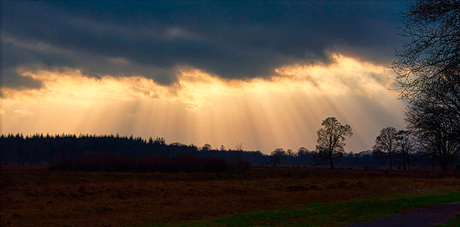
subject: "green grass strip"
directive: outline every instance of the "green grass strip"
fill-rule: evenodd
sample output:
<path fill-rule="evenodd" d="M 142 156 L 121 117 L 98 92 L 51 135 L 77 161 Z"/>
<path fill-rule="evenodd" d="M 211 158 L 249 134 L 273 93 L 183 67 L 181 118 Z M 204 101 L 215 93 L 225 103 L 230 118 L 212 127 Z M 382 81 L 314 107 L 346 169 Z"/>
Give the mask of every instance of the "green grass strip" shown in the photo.
<path fill-rule="evenodd" d="M 387 196 L 330 203 L 319 203 L 310 205 L 302 209 L 287 209 L 264 211 L 235 214 L 230 216 L 203 221 L 189 222 L 178 226 L 337 226 L 368 221 L 389 215 L 407 212 L 411 209 L 419 207 L 424 207 L 444 203 L 460 201 L 460 192 L 448 192 L 450 193 L 436 194 L 413 193 L 397 194 Z"/>
<path fill-rule="evenodd" d="M 460 225 L 460 215 L 459 215 L 454 218 L 443 224 L 438 226 L 439 227 L 459 227 Z"/>

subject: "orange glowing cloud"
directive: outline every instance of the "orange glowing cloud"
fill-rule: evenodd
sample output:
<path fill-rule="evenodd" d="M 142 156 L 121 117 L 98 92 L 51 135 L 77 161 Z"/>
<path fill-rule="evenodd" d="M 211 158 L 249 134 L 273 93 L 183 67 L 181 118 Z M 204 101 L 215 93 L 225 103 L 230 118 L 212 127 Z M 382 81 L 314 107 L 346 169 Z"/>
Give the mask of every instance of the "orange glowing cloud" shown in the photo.
<path fill-rule="evenodd" d="M 84 133 L 99 134 L 114 133 L 139 135 L 145 137 L 163 136 L 170 142 L 194 143 L 199 145 L 207 143 L 217 147 L 223 144 L 229 148 L 241 141 L 247 149 L 259 149 L 266 153 L 278 147 L 297 149 L 302 146 L 313 149 L 316 142 L 316 131 L 325 117 L 337 116 L 339 120 L 354 127 L 355 136 L 350 140 L 348 148 L 356 151 L 370 148 L 380 128 L 391 124 L 397 127 L 402 125 L 402 115 L 403 105 L 388 88 L 393 84 L 391 72 L 383 66 L 360 61 L 346 56 L 335 54 L 333 63 L 306 65 L 297 64 L 284 66 L 275 70 L 276 74 L 267 79 L 258 78 L 250 80 L 225 80 L 194 68 L 179 68 L 176 82 L 169 86 L 161 85 L 152 80 L 140 76 L 118 77 L 107 75 L 95 78 L 85 76 L 77 69 L 57 70 L 20 70 L 21 75 L 41 81 L 43 85 L 42 89 L 19 91 L 7 88 L 3 90 L 2 109 L 1 115 L 3 120 L 2 133 L 11 133 L 22 132 L 26 134 L 41 133 Z"/>

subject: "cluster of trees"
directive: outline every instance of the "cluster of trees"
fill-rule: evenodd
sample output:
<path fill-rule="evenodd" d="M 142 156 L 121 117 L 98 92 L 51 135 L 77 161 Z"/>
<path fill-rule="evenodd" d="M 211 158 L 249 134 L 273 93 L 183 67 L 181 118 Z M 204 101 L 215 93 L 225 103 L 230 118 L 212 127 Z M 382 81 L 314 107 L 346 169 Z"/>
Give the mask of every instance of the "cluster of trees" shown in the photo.
<path fill-rule="evenodd" d="M 420 145 L 432 156 L 433 164 L 438 161 L 442 170 L 446 171 L 451 164 L 460 153 L 460 18 L 460 2 L 456 0 L 421 0 L 421 1 L 407 1 L 407 11 L 403 13 L 402 20 L 404 24 L 402 28 L 402 35 L 406 37 L 402 50 L 396 53 L 398 59 L 392 64 L 400 86 L 401 96 L 409 102 L 406 114 L 406 123 L 412 134 L 417 137 Z"/>
<path fill-rule="evenodd" d="M 410 131 L 405 130 L 401 130 L 397 131 L 394 127 L 388 127 L 381 129 L 380 134 L 376 137 L 375 144 L 373 148 L 373 152 L 376 157 L 381 160 L 385 161 L 389 161 L 389 165 L 390 169 L 393 169 L 393 163 L 396 161 L 404 170 L 409 169 L 414 163 L 417 159 L 423 158 L 427 161 L 427 156 L 422 152 L 421 148 L 417 142 L 417 138 L 412 135 Z"/>
<path fill-rule="evenodd" d="M 128 162 L 132 164 L 136 162 L 141 164 L 146 157 L 153 164 L 152 157 L 162 157 L 165 163 L 171 163 L 178 157 L 192 157 L 187 160 L 193 161 L 195 157 L 205 162 L 207 158 L 216 158 L 224 160 L 231 167 L 240 170 L 244 170 L 248 168 L 250 163 L 260 163 L 261 157 L 265 156 L 259 151 L 243 151 L 241 145 L 235 149 L 226 150 L 222 145 L 220 149 L 213 149 L 209 144 L 199 147 L 193 144 L 187 145 L 179 143 L 175 143 L 167 144 L 164 138 L 160 137 L 155 139 L 151 138 L 146 140 L 140 137 L 112 135 L 105 135 L 101 136 L 91 135 L 48 135 L 38 134 L 31 136 L 24 136 L 21 134 L 0 135 L 1 155 L 1 163 L 15 163 L 24 164 L 51 163 L 54 159 L 54 164 L 61 163 L 59 169 L 64 168 L 62 164 L 82 163 L 83 160 L 93 163 L 103 163 L 98 158 L 104 156 L 104 160 L 109 158 L 126 166 Z"/>
<path fill-rule="evenodd" d="M 317 133 L 318 136 L 316 150 L 315 152 L 310 152 L 310 156 L 314 163 L 319 165 L 325 162 L 329 163 L 331 168 L 334 169 L 334 160 L 340 159 L 344 156 L 345 150 L 344 151 L 345 141 L 346 137 L 352 136 L 352 131 L 351 126 L 347 125 L 343 125 L 334 117 L 330 117 L 321 122 L 323 127 L 318 130 Z M 293 156 L 292 150 L 288 150 L 286 153 L 283 149 L 279 148 L 271 153 L 271 164 L 275 166 L 279 164 L 282 156 Z M 300 156 L 308 156 L 309 152 L 305 148 L 301 148 L 302 150 L 299 149 Z"/>
<path fill-rule="evenodd" d="M 305 163 L 309 162 L 315 165 L 329 164 L 331 168 L 334 168 L 334 162 L 339 162 L 339 164 L 349 166 L 379 166 L 388 164 L 391 170 L 393 168 L 393 164 L 397 164 L 399 168 L 410 170 L 411 166 L 418 165 L 424 165 L 431 164 L 434 171 L 437 162 L 444 172 L 458 161 L 459 147 L 452 148 L 451 152 L 442 152 L 448 149 L 435 149 L 439 147 L 426 146 L 432 144 L 424 137 L 419 137 L 417 131 L 409 130 L 397 130 L 393 127 L 387 127 L 382 129 L 376 139 L 372 151 L 364 151 L 356 154 L 348 153 L 344 151 L 346 137 L 352 136 L 352 130 L 350 125 L 343 125 L 334 117 L 329 117 L 322 122 L 322 127 L 317 132 L 318 137 L 316 151 L 309 151 L 305 148 L 300 148 L 297 154 L 290 149 L 286 151 L 280 147 L 271 153 L 270 165 L 275 166 L 281 164 L 281 160 L 291 164 L 293 158 L 302 159 Z"/>
<path fill-rule="evenodd" d="M 420 1 L 406 1 L 407 10 L 403 12 L 401 33 L 406 38 L 403 44 L 402 50 L 396 52 L 397 60 L 393 62 L 393 68 L 396 73 L 402 98 L 408 101 L 405 121 L 409 130 L 396 131 L 396 128 L 389 127 L 382 129 L 374 147 L 374 154 L 384 160 L 389 160 L 390 169 L 392 169 L 394 158 L 398 159 L 404 168 L 412 166 L 414 151 L 430 158 L 434 169 L 437 161 L 442 171 L 447 171 L 457 159 L 460 153 L 460 12 L 460 2 L 456 0 L 420 0 Z M 334 118 L 328 118 L 322 123 L 323 128 L 318 131 L 317 157 L 321 160 L 328 160 L 332 169 L 334 168 L 333 160 L 342 156 L 345 137 L 352 135 L 351 127 L 342 125 Z"/>
<path fill-rule="evenodd" d="M 296 151 L 289 149 L 278 148 L 271 152 L 270 156 L 270 160 L 269 164 L 273 167 L 281 165 L 300 166 L 321 166 L 325 164 L 330 165 L 330 161 L 323 158 L 325 157 L 324 153 L 320 153 L 315 150 L 309 150 L 305 147 L 301 147 Z M 335 159 L 333 159 L 334 165 L 334 169 L 337 165 L 343 167 L 378 167 L 386 163 L 382 163 L 379 159 L 378 160 L 371 150 L 354 153 L 355 152 L 342 152 L 334 154 Z M 419 163 L 417 164 L 423 165 L 423 163 Z"/>
<path fill-rule="evenodd" d="M 393 168 L 393 163 L 396 159 L 404 169 L 411 166 L 417 156 L 430 158 L 433 168 L 438 162 L 442 171 L 447 171 L 456 161 L 460 153 L 460 16 L 460 2 L 456 0 L 420 0 L 420 1 L 406 1 L 407 10 L 403 12 L 401 33 L 406 38 L 403 44 L 402 50 L 396 52 L 397 60 L 393 62 L 393 68 L 396 73 L 402 98 L 408 101 L 405 121 L 408 129 L 399 131 L 392 127 L 383 128 L 377 137 L 373 152 L 375 156 L 382 160 L 389 161 L 390 170 Z M 318 142 L 315 158 L 319 161 L 328 161 L 331 167 L 334 168 L 333 160 L 343 157 L 344 137 L 352 135 L 351 127 L 342 125 L 334 118 L 329 118 L 322 122 L 323 129 L 318 130 Z"/>
<path fill-rule="evenodd" d="M 388 166 L 392 170 L 396 164 L 398 169 L 409 170 L 414 166 L 432 166 L 433 170 L 438 166 L 444 171 L 458 164 L 459 158 L 458 153 L 452 153 L 447 157 L 443 157 L 430 147 L 426 146 L 422 138 L 417 137 L 411 130 L 397 130 L 393 127 L 387 127 L 382 129 L 376 139 L 372 150 L 362 151 L 358 153 L 348 153 L 344 151 L 346 136 L 352 136 L 351 127 L 348 125 L 341 125 L 336 118 L 331 117 L 323 121 L 323 127 L 318 130 L 318 143 L 315 150 L 310 151 L 304 147 L 299 148 L 296 153 L 290 149 L 286 150 L 282 148 L 278 148 L 271 152 L 270 159 L 270 164 L 275 167 L 279 165 L 305 165 L 321 165 L 328 164 L 331 168 L 335 168 L 335 163 L 341 166 L 369 167 Z M 442 166 L 445 159 L 447 159 L 446 166 Z"/>

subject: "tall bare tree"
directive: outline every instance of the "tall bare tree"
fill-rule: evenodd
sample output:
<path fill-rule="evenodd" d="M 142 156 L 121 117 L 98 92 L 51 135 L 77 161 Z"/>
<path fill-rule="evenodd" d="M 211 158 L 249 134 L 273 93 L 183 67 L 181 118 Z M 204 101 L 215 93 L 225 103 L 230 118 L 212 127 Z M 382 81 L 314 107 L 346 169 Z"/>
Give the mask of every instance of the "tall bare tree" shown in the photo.
<path fill-rule="evenodd" d="M 323 127 L 318 130 L 317 133 L 318 136 L 316 150 L 317 148 L 317 152 L 315 155 L 315 159 L 321 162 L 325 161 L 329 161 L 331 168 L 334 169 L 333 160 L 342 157 L 346 143 L 344 142 L 347 136 L 350 137 L 353 135 L 351 125 L 343 125 L 334 117 L 330 117 L 321 122 Z"/>
<path fill-rule="evenodd" d="M 402 49 L 396 53 L 398 60 L 393 63 L 393 68 L 396 73 L 402 93 L 401 97 L 409 101 L 406 117 L 407 127 L 416 132 L 417 136 L 421 137 L 427 148 L 433 150 L 433 154 L 438 154 L 439 159 L 442 170 L 447 170 L 448 163 L 452 160 L 459 151 L 460 136 L 460 0 L 421 0 L 419 1 L 406 1 L 407 9 L 401 18 L 404 25 L 401 30 L 402 34 L 405 38 Z"/>

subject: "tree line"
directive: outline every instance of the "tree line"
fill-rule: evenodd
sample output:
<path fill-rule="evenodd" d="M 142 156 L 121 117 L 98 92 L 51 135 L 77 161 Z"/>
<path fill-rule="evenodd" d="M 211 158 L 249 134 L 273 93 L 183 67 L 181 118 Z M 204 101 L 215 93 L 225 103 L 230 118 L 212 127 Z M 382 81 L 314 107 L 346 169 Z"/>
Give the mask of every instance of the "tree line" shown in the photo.
<path fill-rule="evenodd" d="M 376 139 L 372 150 L 364 151 L 356 154 L 350 153 L 346 153 L 344 149 L 346 137 L 352 136 L 352 130 L 350 125 L 343 125 L 334 117 L 329 117 L 322 122 L 322 127 L 317 132 L 318 139 L 317 140 L 316 150 L 312 151 L 302 147 L 296 153 L 289 149 L 286 151 L 280 147 L 271 153 L 271 158 L 270 162 L 272 166 L 276 166 L 280 164 L 282 159 L 288 159 L 292 157 L 308 157 L 313 165 L 319 165 L 328 164 L 333 170 L 335 161 L 350 166 L 366 166 L 365 163 L 369 166 L 388 166 L 392 170 L 395 164 L 398 169 L 409 170 L 414 166 L 431 166 L 434 171 L 438 167 L 444 171 L 458 165 L 460 154 L 460 144 L 456 144 L 456 147 L 451 147 L 448 153 L 436 146 L 429 146 L 435 143 L 428 142 L 425 137 L 418 137 L 416 132 L 409 130 L 398 130 L 393 127 L 386 127 L 382 129 Z"/>
<path fill-rule="evenodd" d="M 189 171 L 198 171 L 210 169 L 222 171 L 217 166 L 227 166 L 231 168 L 233 164 L 239 171 L 249 167 L 249 160 L 254 160 L 264 155 L 259 151 L 242 151 L 242 149 L 225 149 L 222 145 L 221 149 L 213 149 L 209 144 L 199 147 L 193 144 L 187 145 L 175 142 L 168 145 L 163 137 L 144 139 L 140 137 L 112 135 L 80 135 L 64 134 L 60 135 L 38 134 L 27 136 L 19 134 L 0 135 L 1 155 L 2 166 L 9 163 L 22 164 L 28 164 L 51 163 L 55 169 L 78 169 L 123 170 L 123 169 L 138 170 L 167 171 L 191 169 Z M 243 152 L 245 159 L 238 158 Z M 109 161 L 115 163 L 109 165 Z M 208 166 L 204 169 L 203 165 Z"/>
<path fill-rule="evenodd" d="M 226 149 L 223 145 L 216 149 L 209 144 L 199 147 L 193 144 L 187 145 L 175 142 L 168 145 L 163 137 L 145 139 L 131 136 L 107 135 L 100 136 L 92 135 L 48 135 L 38 134 L 31 136 L 24 136 L 20 134 L 0 135 L 2 164 L 29 164 L 50 163 L 53 170 L 110 171 L 155 171 L 170 172 L 181 171 L 185 172 L 208 171 L 215 172 L 234 169 L 240 171 L 246 170 L 251 166 L 269 166 L 276 167 L 281 165 L 296 166 L 300 167 L 330 165 L 329 154 L 322 141 L 314 151 L 303 147 L 296 150 L 279 148 L 275 149 L 269 156 L 257 151 L 244 151 L 241 143 L 236 145 L 234 149 Z M 431 154 L 424 152 L 416 152 L 415 147 L 406 145 L 405 140 L 401 139 L 401 134 L 396 131 L 396 137 L 391 136 L 395 142 L 391 150 L 385 150 L 387 146 L 375 145 L 374 149 L 355 153 L 343 151 L 344 142 L 341 149 L 332 151 L 333 162 L 339 167 L 375 167 L 391 165 L 390 169 L 394 165 L 401 169 L 409 169 L 414 166 L 430 166 L 432 162 Z M 378 136 L 378 140 L 384 137 Z"/>

